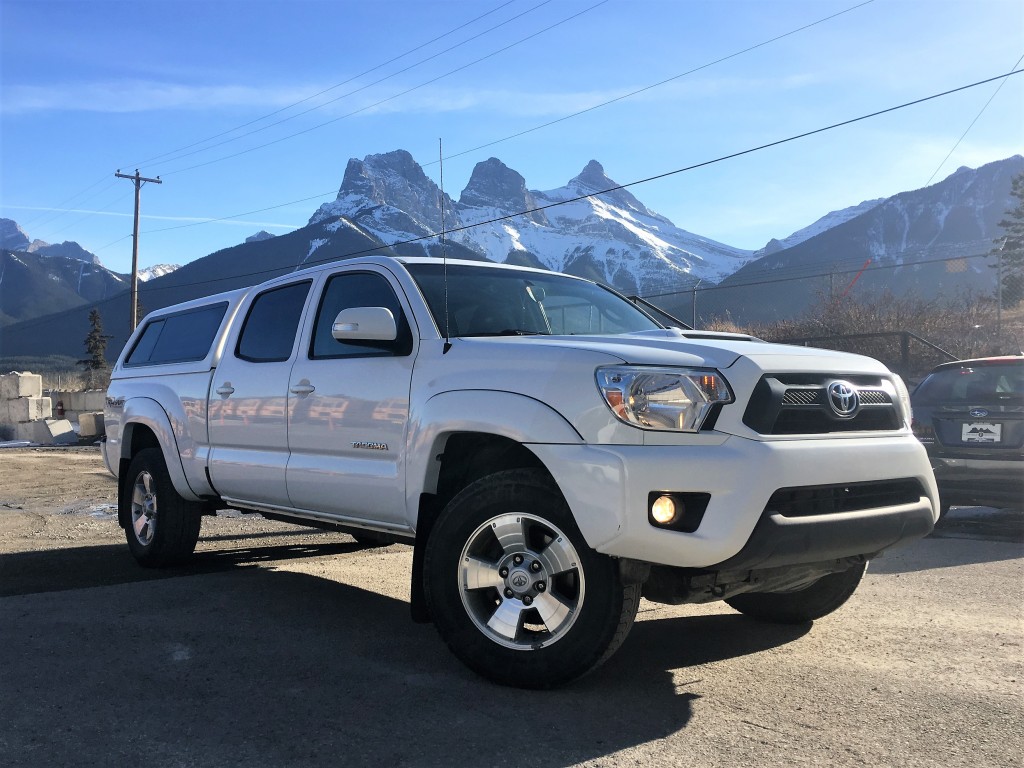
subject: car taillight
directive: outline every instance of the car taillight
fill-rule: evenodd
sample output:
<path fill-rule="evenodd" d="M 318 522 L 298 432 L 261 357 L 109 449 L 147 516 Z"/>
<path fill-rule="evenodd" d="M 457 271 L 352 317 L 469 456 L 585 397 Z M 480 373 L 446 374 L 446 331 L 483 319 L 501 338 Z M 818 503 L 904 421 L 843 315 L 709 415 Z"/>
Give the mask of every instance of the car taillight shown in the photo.
<path fill-rule="evenodd" d="M 934 429 L 931 425 L 920 422 L 915 419 L 912 423 L 912 429 L 915 436 L 922 442 L 934 442 L 935 438 L 935 433 Z"/>

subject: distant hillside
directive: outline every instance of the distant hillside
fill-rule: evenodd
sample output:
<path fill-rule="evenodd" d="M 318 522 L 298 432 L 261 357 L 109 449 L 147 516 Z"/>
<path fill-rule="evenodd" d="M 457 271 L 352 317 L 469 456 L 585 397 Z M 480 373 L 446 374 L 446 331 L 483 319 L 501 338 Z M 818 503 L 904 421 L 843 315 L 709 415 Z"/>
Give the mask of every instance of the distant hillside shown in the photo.
<path fill-rule="evenodd" d="M 68 310 L 88 303 L 105 300 L 125 289 L 127 280 L 97 264 L 65 256 L 48 256 L 40 252 L 14 252 L 4 249 L 0 254 L 0 326 Z"/>
<path fill-rule="evenodd" d="M 371 235 L 340 219 L 334 219 L 270 239 L 253 241 L 219 251 L 190 263 L 168 274 L 139 284 L 140 303 L 146 312 L 184 301 L 258 283 L 292 271 L 299 267 L 337 259 L 353 254 L 383 253 L 394 254 Z M 6 357 L 32 355 L 82 355 L 84 339 L 89 330 L 88 315 L 93 306 L 100 311 L 106 333 L 111 334 L 107 357 L 114 359 L 128 339 L 129 296 L 125 280 L 124 289 L 96 302 L 82 302 L 61 312 L 10 325 L 5 329 L 0 354 Z M 452 247 L 450 256 L 467 255 L 459 247 Z M 423 256 L 424 248 L 417 248 L 414 253 Z"/>
<path fill-rule="evenodd" d="M 1001 230 L 997 224 L 1011 206 L 1011 179 L 1024 171 L 1024 157 L 1016 156 L 975 169 L 961 168 L 941 182 L 925 188 L 899 194 L 868 206 L 867 210 L 789 248 L 770 253 L 736 271 L 712 289 L 698 292 L 698 313 L 705 318 L 729 316 L 738 321 L 771 321 L 794 317 L 804 312 L 820 294 L 866 296 L 888 290 L 897 295 L 912 294 L 919 297 L 955 296 L 971 291 L 991 296 L 995 288 L 995 273 L 987 256 Z M 669 310 L 690 315 L 692 294 L 686 293 L 660 299 Z M 856 274 L 866 266 L 859 279 Z"/>

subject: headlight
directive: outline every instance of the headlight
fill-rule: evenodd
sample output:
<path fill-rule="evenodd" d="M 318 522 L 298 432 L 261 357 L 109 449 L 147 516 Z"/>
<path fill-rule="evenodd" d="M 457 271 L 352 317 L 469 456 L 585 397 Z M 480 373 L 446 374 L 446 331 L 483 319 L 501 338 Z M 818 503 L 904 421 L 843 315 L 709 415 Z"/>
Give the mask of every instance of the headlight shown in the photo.
<path fill-rule="evenodd" d="M 894 383 L 905 422 L 905 426 L 909 426 L 913 423 L 911 400 L 908 388 L 902 378 L 898 375 L 894 375 Z"/>
<path fill-rule="evenodd" d="M 599 389 L 610 408 L 621 421 L 645 429 L 698 432 L 714 404 L 732 402 L 733 398 L 727 382 L 716 369 L 663 368 L 623 366 L 597 368 L 596 376 Z"/>

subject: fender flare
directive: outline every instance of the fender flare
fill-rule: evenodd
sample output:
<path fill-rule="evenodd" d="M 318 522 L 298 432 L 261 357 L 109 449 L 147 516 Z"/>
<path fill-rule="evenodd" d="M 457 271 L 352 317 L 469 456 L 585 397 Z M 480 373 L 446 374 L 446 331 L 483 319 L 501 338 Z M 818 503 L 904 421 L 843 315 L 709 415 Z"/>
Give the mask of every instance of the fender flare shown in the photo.
<path fill-rule="evenodd" d="M 436 493 L 440 464 L 437 460 L 449 435 L 464 432 L 473 432 L 505 437 L 527 446 L 532 443 L 563 444 L 584 444 L 584 439 L 560 413 L 541 401 L 521 394 L 494 390 L 450 390 L 433 396 L 410 413 L 410 429 L 407 445 L 408 464 L 406 468 L 406 507 L 410 526 L 416 527 L 421 493 Z"/>
<path fill-rule="evenodd" d="M 130 433 L 138 426 L 147 427 L 157 438 L 170 477 L 175 489 L 180 496 L 190 501 L 201 501 L 188 484 L 178 449 L 178 441 L 176 431 L 169 416 L 160 404 L 155 400 L 143 397 L 135 397 L 125 401 L 122 419 L 120 460 L 131 460 L 128 452 L 132 442 Z"/>

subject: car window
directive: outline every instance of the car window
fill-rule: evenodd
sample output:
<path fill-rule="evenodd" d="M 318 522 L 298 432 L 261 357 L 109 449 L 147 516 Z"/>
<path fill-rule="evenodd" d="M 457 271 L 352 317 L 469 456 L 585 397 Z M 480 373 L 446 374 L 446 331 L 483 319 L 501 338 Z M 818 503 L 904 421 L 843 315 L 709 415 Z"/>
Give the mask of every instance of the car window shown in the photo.
<path fill-rule="evenodd" d="M 941 404 L 969 404 L 1011 402 L 1024 402 L 1024 365 L 984 365 L 949 368 L 933 372 L 920 385 L 914 394 L 914 403 L 923 406 Z"/>
<path fill-rule="evenodd" d="M 559 275 L 515 270 L 503 270 L 453 264 L 447 265 L 447 275 L 442 264 L 409 264 L 408 268 L 420 288 L 443 336 L 449 323 L 451 336 L 616 334 L 658 329 L 659 325 L 630 302 L 598 284 Z"/>
<path fill-rule="evenodd" d="M 323 291 L 317 313 L 309 354 L 311 359 L 324 359 L 344 357 L 392 356 L 402 356 L 410 354 L 412 349 L 412 335 L 405 313 L 392 287 L 384 277 L 377 273 L 365 272 L 352 272 L 335 275 L 329 279 Z M 335 318 L 340 311 L 354 307 L 384 307 L 390 310 L 395 318 L 398 331 L 397 340 L 388 342 L 376 341 L 351 341 L 341 342 L 333 338 L 332 329 Z"/>
<path fill-rule="evenodd" d="M 304 281 L 264 292 L 254 300 L 242 328 L 236 350 L 236 357 L 253 362 L 278 362 L 287 360 L 291 355 L 296 334 L 312 281 Z"/>
<path fill-rule="evenodd" d="M 204 360 L 209 352 L 228 305 L 226 301 L 152 319 L 146 326 L 125 362 L 126 366 L 154 365 Z"/>

